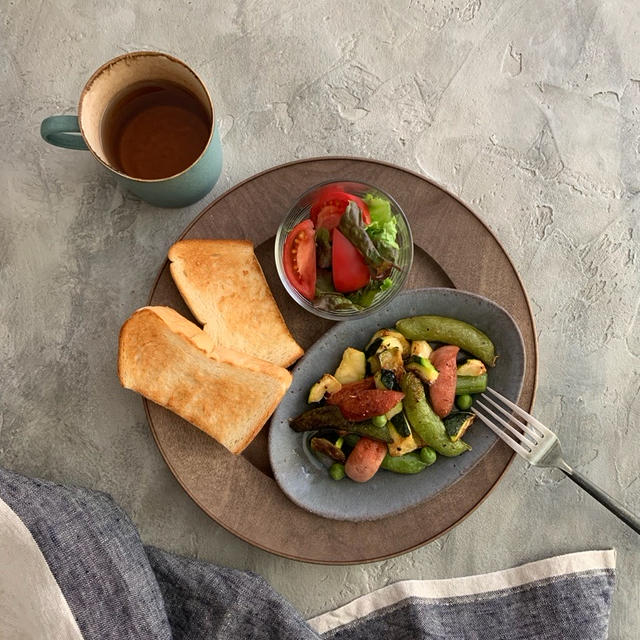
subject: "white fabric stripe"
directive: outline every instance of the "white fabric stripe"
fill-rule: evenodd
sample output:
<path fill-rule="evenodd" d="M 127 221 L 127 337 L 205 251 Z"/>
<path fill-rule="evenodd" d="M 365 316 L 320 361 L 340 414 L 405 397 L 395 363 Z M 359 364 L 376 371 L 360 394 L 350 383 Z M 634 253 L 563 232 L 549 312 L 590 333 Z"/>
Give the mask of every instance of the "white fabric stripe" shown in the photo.
<path fill-rule="evenodd" d="M 442 580 L 408 580 L 395 583 L 358 598 L 339 608 L 320 615 L 308 620 L 308 624 L 318 633 L 324 633 L 383 608 L 394 604 L 410 597 L 436 599 L 487 593 L 520 586 L 532 582 L 558 576 L 592 570 L 615 569 L 616 554 L 614 550 L 599 550 L 573 553 L 545 559 L 509 569 L 486 574 Z"/>
<path fill-rule="evenodd" d="M 65 598 L 38 545 L 27 528 L 16 513 L 0 498 L 0 640 L 42 640 L 46 639 L 65 640 L 83 640 L 82 634 Z"/>

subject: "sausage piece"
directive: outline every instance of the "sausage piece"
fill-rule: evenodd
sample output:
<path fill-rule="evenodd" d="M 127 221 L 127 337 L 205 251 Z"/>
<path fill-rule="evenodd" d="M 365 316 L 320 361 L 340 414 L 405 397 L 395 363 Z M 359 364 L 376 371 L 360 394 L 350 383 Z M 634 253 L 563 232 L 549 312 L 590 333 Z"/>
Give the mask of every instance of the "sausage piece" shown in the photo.
<path fill-rule="evenodd" d="M 375 416 L 382 415 L 389 411 L 403 399 L 404 393 L 396 391 L 374 389 L 370 390 L 361 391 L 356 394 L 344 396 L 341 400 L 338 405 L 343 416 L 348 420 L 356 422 L 361 422 L 369 419 Z"/>
<path fill-rule="evenodd" d="M 346 461 L 345 466 L 345 474 L 352 480 L 356 482 L 366 482 L 372 478 L 379 468 L 388 450 L 386 443 L 362 437 L 356 444 Z"/>
<path fill-rule="evenodd" d="M 442 418 L 448 415 L 452 410 L 455 399 L 455 395 L 457 374 L 456 357 L 459 351 L 459 347 L 452 345 L 445 345 L 433 351 L 430 355 L 430 360 L 439 373 L 438 377 L 429 387 L 429 394 L 432 407 L 435 413 Z"/>

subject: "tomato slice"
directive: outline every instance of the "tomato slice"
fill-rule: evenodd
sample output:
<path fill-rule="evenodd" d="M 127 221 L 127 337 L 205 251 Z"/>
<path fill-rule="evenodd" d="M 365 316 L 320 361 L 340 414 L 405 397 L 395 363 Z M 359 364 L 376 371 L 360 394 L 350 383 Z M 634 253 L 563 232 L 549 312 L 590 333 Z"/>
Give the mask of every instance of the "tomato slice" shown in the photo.
<path fill-rule="evenodd" d="M 332 214 L 343 214 L 350 200 L 356 202 L 361 210 L 365 224 L 371 224 L 371 219 L 370 214 L 367 206 L 363 200 L 357 196 L 348 193 L 336 187 L 328 187 L 320 192 L 313 203 L 310 212 L 310 218 L 316 227 L 320 227 L 319 221 L 321 212 L 325 212 L 325 215 Z"/>
<path fill-rule="evenodd" d="M 315 296 L 316 270 L 316 252 L 314 227 L 311 220 L 305 220 L 293 228 L 286 237 L 283 255 L 285 273 L 292 286 L 307 299 L 312 300 Z"/>
<path fill-rule="evenodd" d="M 310 218 L 316 225 L 319 213 L 324 207 L 329 206 L 333 207 L 337 211 L 343 213 L 348 203 L 348 196 L 344 191 L 336 187 L 326 187 L 317 194 L 310 211 Z"/>
<path fill-rule="evenodd" d="M 353 244 L 336 228 L 333 230 L 332 247 L 332 273 L 333 281 L 336 291 L 343 293 L 355 291 L 369 283 L 371 276 L 369 268 L 363 257 Z"/>
<path fill-rule="evenodd" d="M 330 231 L 337 227 L 344 212 L 344 210 L 337 210 L 333 205 L 325 205 L 318 214 L 317 219 L 316 226 L 318 229 L 323 227 Z"/>
<path fill-rule="evenodd" d="M 370 213 L 366 204 L 362 199 L 357 196 L 350 194 L 348 194 L 349 199 L 355 201 L 358 205 L 362 213 L 363 221 L 367 225 L 371 223 L 371 218 Z"/>

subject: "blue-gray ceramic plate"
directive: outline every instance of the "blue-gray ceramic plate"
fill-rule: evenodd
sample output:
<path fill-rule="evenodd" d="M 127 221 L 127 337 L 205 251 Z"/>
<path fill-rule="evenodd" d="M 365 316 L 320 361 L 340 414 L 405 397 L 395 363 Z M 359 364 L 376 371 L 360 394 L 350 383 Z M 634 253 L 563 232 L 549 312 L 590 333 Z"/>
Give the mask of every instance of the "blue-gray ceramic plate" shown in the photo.
<path fill-rule="evenodd" d="M 325 467 L 305 447 L 307 434 L 297 433 L 290 429 L 288 421 L 309 408 L 306 402 L 309 389 L 325 372 L 335 372 L 345 348 L 349 346 L 363 349 L 373 333 L 380 328 L 391 327 L 401 318 L 424 314 L 448 316 L 468 322 L 486 333 L 494 343 L 498 357 L 496 365 L 489 370 L 489 385 L 516 403 L 521 390 L 525 367 L 524 345 L 519 329 L 509 314 L 495 303 L 481 296 L 453 289 L 433 288 L 402 292 L 388 307 L 369 317 L 337 324 L 312 346 L 293 371 L 293 383 L 274 414 L 270 427 L 269 450 L 271 465 L 277 482 L 285 494 L 300 507 L 326 518 L 354 521 L 375 520 L 403 511 L 424 501 L 450 486 L 471 469 L 488 451 L 498 438 L 477 419 L 464 436 L 473 449 L 455 458 L 439 457 L 435 464 L 416 475 L 401 475 L 381 470 L 368 483 L 358 484 L 346 478 L 338 482 L 330 478 Z"/>

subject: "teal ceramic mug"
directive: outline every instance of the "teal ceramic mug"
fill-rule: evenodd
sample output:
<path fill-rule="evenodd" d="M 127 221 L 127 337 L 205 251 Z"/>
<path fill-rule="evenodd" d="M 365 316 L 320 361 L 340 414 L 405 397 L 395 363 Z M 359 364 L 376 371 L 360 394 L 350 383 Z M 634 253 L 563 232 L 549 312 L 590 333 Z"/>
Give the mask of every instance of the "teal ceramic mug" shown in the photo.
<path fill-rule="evenodd" d="M 85 86 L 80 97 L 77 116 L 65 115 L 46 118 L 41 125 L 41 135 L 48 143 L 64 148 L 90 151 L 98 161 L 114 174 L 124 187 L 143 200 L 160 207 L 181 207 L 189 205 L 203 198 L 213 187 L 219 178 L 222 166 L 222 149 L 212 101 L 204 84 L 192 69 L 173 56 L 161 52 L 138 51 L 122 55 L 106 63 L 93 74 Z M 107 152 L 108 145 L 102 130 L 103 118 L 109 107 L 129 91 L 148 82 L 169 83 L 188 93 L 197 100 L 207 118 L 205 126 L 209 127 L 209 135 L 202 151 L 197 158 L 174 174 L 163 178 L 146 179 L 129 175 L 116 164 Z"/>

